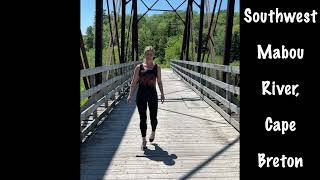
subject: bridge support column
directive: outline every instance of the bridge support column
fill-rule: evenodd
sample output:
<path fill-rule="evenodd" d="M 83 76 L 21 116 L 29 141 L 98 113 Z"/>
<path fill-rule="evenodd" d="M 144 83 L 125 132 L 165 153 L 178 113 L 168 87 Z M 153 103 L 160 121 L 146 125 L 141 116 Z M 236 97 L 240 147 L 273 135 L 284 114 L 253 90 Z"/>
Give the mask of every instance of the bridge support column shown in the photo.
<path fill-rule="evenodd" d="M 203 30 L 204 8 L 204 0 L 201 0 L 200 11 L 200 20 L 199 35 L 198 45 L 197 56 L 197 62 L 201 62 L 202 48 L 203 47 L 202 44 L 202 36 Z M 198 73 L 201 73 L 201 69 L 199 66 L 197 69 Z"/>
<path fill-rule="evenodd" d="M 95 67 L 103 66 L 102 65 L 102 41 L 103 23 L 103 0 L 96 0 L 96 26 L 95 31 L 96 35 L 95 40 Z M 96 85 L 97 85 L 101 83 L 102 81 L 102 75 L 100 72 L 98 75 L 97 73 L 95 77 Z"/>
<path fill-rule="evenodd" d="M 183 39 L 181 51 L 180 58 L 180 60 L 189 60 L 189 40 L 190 40 L 189 36 L 190 32 L 190 13 L 192 10 L 192 6 L 193 0 L 188 0 L 187 10 L 186 12 L 185 19 L 185 23 Z"/>
<path fill-rule="evenodd" d="M 228 0 L 227 14 L 225 36 L 224 51 L 223 64 L 225 65 L 229 65 L 230 59 L 230 55 L 232 39 L 232 30 L 233 24 L 234 10 L 235 0 Z M 223 82 L 229 83 L 230 75 L 230 73 L 223 72 Z M 232 95 L 230 92 L 226 91 L 226 98 L 230 103 L 232 96 Z M 231 114 L 231 112 L 228 108 L 228 114 Z"/>
<path fill-rule="evenodd" d="M 228 0 L 227 14 L 226 23 L 225 34 L 224 51 L 223 64 L 225 65 L 229 65 L 230 59 L 230 55 L 232 39 L 232 32 L 233 22 L 234 10 L 235 0 Z M 223 82 L 226 82 L 226 74 L 224 71 L 223 76 Z"/>
<path fill-rule="evenodd" d="M 132 30 L 132 61 L 137 61 L 139 60 L 138 45 L 138 27 L 137 10 L 137 0 L 132 0 L 133 15 Z"/>
<path fill-rule="evenodd" d="M 126 9 L 126 0 L 122 0 L 122 11 L 121 18 L 122 16 L 121 23 L 121 54 L 120 63 L 124 63 L 126 62 L 125 57 L 126 57 L 125 52 L 125 27 L 126 11 L 125 13 Z"/>
<path fill-rule="evenodd" d="M 202 38 L 203 29 L 204 13 L 204 2 L 205 4 L 204 0 L 201 0 L 200 9 L 200 19 L 199 36 L 198 43 L 197 58 L 197 62 L 201 62 L 202 48 L 203 48 L 202 41 L 203 43 Z M 197 70 L 196 70 L 197 72 L 202 74 L 202 69 L 204 69 L 200 66 L 197 66 Z M 200 76 L 199 81 L 199 83 L 203 85 L 203 81 Z M 203 90 L 201 89 L 198 90 L 202 93 L 203 93 Z"/>

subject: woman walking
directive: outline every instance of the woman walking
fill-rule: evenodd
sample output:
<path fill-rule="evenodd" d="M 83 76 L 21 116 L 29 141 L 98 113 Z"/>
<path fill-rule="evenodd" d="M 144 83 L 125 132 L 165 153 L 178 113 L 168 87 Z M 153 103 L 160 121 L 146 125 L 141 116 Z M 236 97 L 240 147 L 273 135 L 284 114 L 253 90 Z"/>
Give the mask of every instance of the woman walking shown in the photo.
<path fill-rule="evenodd" d="M 145 58 L 143 63 L 136 66 L 134 72 L 133 79 L 130 86 L 130 91 L 129 95 L 127 99 L 129 104 L 131 102 L 131 98 L 138 82 L 139 82 L 139 86 L 136 99 L 136 103 L 140 117 L 140 129 L 142 137 L 142 145 L 141 148 L 145 151 L 147 142 L 146 140 L 147 122 L 146 123 L 147 117 L 146 113 L 147 109 L 147 104 L 149 108 L 152 131 L 148 141 L 152 142 L 155 138 L 155 133 L 158 122 L 157 120 L 158 102 L 158 95 L 156 89 L 156 81 L 157 81 L 161 94 L 161 101 L 163 104 L 164 100 L 163 87 L 161 77 L 161 68 L 156 64 L 154 64 L 153 60 L 154 54 L 154 50 L 151 46 L 147 46 L 144 51 Z"/>

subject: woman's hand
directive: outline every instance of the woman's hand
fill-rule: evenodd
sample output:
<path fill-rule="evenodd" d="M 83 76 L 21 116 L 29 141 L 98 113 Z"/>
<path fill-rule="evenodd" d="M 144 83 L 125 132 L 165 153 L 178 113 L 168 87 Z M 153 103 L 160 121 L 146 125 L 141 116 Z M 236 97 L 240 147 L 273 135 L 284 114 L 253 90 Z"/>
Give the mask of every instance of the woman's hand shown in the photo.
<path fill-rule="evenodd" d="M 127 99 L 128 104 L 132 103 L 131 102 L 131 95 L 129 95 Z"/>
<path fill-rule="evenodd" d="M 163 93 L 162 95 L 161 93 L 161 103 L 163 103 L 165 98 Z"/>

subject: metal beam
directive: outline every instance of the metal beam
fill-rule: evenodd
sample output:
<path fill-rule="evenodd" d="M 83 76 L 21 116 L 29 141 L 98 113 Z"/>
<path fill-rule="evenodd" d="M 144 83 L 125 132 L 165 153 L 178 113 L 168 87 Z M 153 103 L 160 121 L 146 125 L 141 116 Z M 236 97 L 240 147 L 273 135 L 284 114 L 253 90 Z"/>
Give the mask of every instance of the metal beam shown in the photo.
<path fill-rule="evenodd" d="M 103 66 L 102 65 L 102 49 L 103 43 L 102 39 L 103 27 L 103 0 L 96 0 L 96 22 L 95 35 L 96 33 L 95 42 L 95 67 Z M 95 85 L 97 85 L 101 83 L 102 81 L 102 74 L 100 73 L 101 74 L 96 74 L 95 79 Z"/>
<path fill-rule="evenodd" d="M 172 9 L 173 10 L 175 10 L 173 6 L 172 6 L 168 0 L 166 0 L 166 1 Z"/>
<path fill-rule="evenodd" d="M 132 21 L 133 11 L 133 7 L 131 7 L 131 11 L 130 16 L 129 24 L 127 37 L 126 52 L 125 53 L 127 57 L 128 55 L 127 62 L 129 61 L 129 56 L 128 51 L 129 47 L 130 33 L 131 31 L 130 30 L 132 26 Z M 132 35 L 131 38 L 132 40 Z"/>
<path fill-rule="evenodd" d="M 137 10 L 137 0 L 132 0 L 133 14 L 132 32 L 132 61 L 138 61 L 138 27 Z"/>
<path fill-rule="evenodd" d="M 125 61 L 126 54 L 125 56 L 125 27 L 126 11 L 126 0 L 122 0 L 122 13 L 121 18 L 122 16 L 121 23 L 121 54 L 120 63 L 125 63 L 126 59 Z"/>
<path fill-rule="evenodd" d="M 197 58 L 197 62 L 200 62 L 201 60 L 202 46 L 203 48 L 202 43 L 202 37 L 203 29 L 204 9 L 204 0 L 201 0 L 200 9 L 200 23 L 199 32 L 198 47 Z M 198 67 L 198 72 L 200 73 L 202 68 Z"/>
<path fill-rule="evenodd" d="M 232 37 L 232 30 L 233 24 L 234 10 L 235 0 L 228 0 L 227 14 L 226 21 L 225 35 L 224 50 L 223 64 L 225 65 L 229 65 L 230 60 Z M 230 77 L 230 73 L 228 74 L 224 72 L 223 75 L 222 81 L 228 83 L 229 83 Z M 225 93 L 226 95 L 225 99 L 226 99 L 229 101 L 234 98 L 232 94 L 231 93 L 226 91 Z M 227 113 L 230 114 L 231 114 L 231 112 L 228 108 Z"/>
<path fill-rule="evenodd" d="M 148 7 L 146 6 L 148 10 L 141 16 L 140 17 L 138 20 L 138 24 L 139 22 L 144 16 L 144 15 L 148 13 L 159 0 L 157 0 L 150 6 L 152 7 Z"/>
<path fill-rule="evenodd" d="M 189 57 L 189 48 L 190 44 L 191 28 L 191 17 L 192 13 L 191 13 L 193 10 L 192 5 L 193 7 L 192 1 L 189 5 L 188 18 L 187 28 L 186 41 L 186 60 L 190 61 L 188 60 L 190 60 Z M 187 67 L 189 67 L 188 65 Z"/>
<path fill-rule="evenodd" d="M 185 59 L 184 57 L 186 49 L 186 44 L 187 34 L 189 22 L 189 13 L 188 13 L 190 8 L 189 3 L 190 5 L 190 1 L 191 1 L 192 4 L 192 0 L 190 0 L 188 0 L 187 10 L 185 16 L 185 22 L 184 31 L 182 44 L 180 58 L 182 60 L 187 60 L 187 58 Z"/>
<path fill-rule="evenodd" d="M 211 42 L 210 44 L 209 42 L 209 50 L 211 57 L 211 63 L 215 63 L 214 49 L 212 48 L 214 48 L 214 44 L 212 38 L 211 39 L 212 33 L 212 29 L 211 29 L 208 34 L 210 35 L 208 36 Z M 206 0 L 206 11 L 208 23 L 208 27 L 210 26 L 211 18 L 212 18 L 214 17 L 210 16 L 210 4 L 209 0 Z M 208 54 L 206 62 L 208 62 L 209 55 Z M 204 71 L 205 74 L 206 70 L 206 68 Z M 205 50 L 206 52 L 206 49 Z M 203 60 L 202 61 L 203 63 Z"/>
<path fill-rule="evenodd" d="M 81 29 L 80 30 L 80 47 L 82 54 L 82 55 L 84 62 L 84 68 L 88 69 L 89 67 L 90 69 L 87 57 L 85 48 L 82 34 Z"/>
<path fill-rule="evenodd" d="M 226 21 L 225 34 L 224 51 L 223 61 L 223 65 L 229 65 L 230 59 L 230 54 L 232 39 L 232 30 L 233 24 L 234 10 L 235 0 L 228 0 L 227 14 Z M 223 82 L 226 82 L 226 73 L 223 73 Z"/>
<path fill-rule="evenodd" d="M 193 0 L 194 4 L 195 3 L 200 9 L 201 7 L 197 2 Z"/>
<path fill-rule="evenodd" d="M 80 46 L 82 57 L 80 54 L 80 70 L 84 69 L 88 69 L 89 67 L 88 61 L 87 58 L 85 49 L 84 44 L 82 33 L 80 28 Z M 90 87 L 90 79 L 87 77 L 83 77 L 83 81 L 86 89 L 89 89 Z"/>
<path fill-rule="evenodd" d="M 184 0 L 176 9 L 176 10 L 180 8 L 186 1 L 187 0 Z"/>
<path fill-rule="evenodd" d="M 115 65 L 115 60 L 116 62 L 115 57 L 114 44 L 114 40 L 112 28 L 111 15 L 110 14 L 109 1 L 107 0 L 107 4 L 108 14 L 109 24 L 111 39 L 111 43 L 113 50 L 113 55 L 114 63 Z M 109 46 L 110 48 L 110 45 Z"/>
<path fill-rule="evenodd" d="M 120 47 L 119 47 L 120 45 L 118 31 L 118 27 L 117 23 L 118 25 L 117 21 L 116 8 L 115 1 L 113 0 L 113 6 L 114 12 L 113 10 L 114 16 L 114 20 L 116 31 L 117 46 L 118 47 L 117 50 L 118 48 L 118 53 L 119 61 L 121 60 Z"/>
<path fill-rule="evenodd" d="M 145 4 L 146 3 L 142 0 L 141 1 L 148 10 L 150 8 Z"/>
<path fill-rule="evenodd" d="M 166 1 L 170 6 L 171 7 L 173 12 L 175 12 L 177 16 L 181 19 L 184 24 L 185 24 L 185 23 L 178 13 L 177 14 L 177 9 L 173 9 L 175 8 L 170 4 L 171 3 L 167 0 Z M 168 11 L 170 10 L 165 10 Z"/>
<path fill-rule="evenodd" d="M 174 10 L 162 9 L 149 9 L 152 11 L 156 11 L 169 12 L 174 12 Z"/>
<path fill-rule="evenodd" d="M 217 1 L 218 0 L 215 0 L 214 5 L 213 11 L 212 12 L 211 19 L 209 25 L 208 31 L 208 35 L 207 35 L 208 37 L 204 47 L 205 51 L 207 48 L 209 38 L 210 39 L 212 43 L 213 46 L 213 40 L 212 40 L 210 35 L 212 30 L 211 30 L 214 17 L 216 7 Z M 204 55 L 202 57 L 201 62 L 203 62 L 205 54 L 204 52 Z M 216 21 L 215 26 L 217 23 L 218 17 L 217 19 L 216 17 Z M 221 2 L 222 0 L 220 2 L 220 6 L 221 4 Z M 202 44 L 201 47 L 203 47 Z M 219 10 L 220 12 L 220 9 Z"/>
<path fill-rule="evenodd" d="M 195 51 L 194 35 L 194 26 L 193 19 L 194 21 L 193 15 L 193 11 L 191 12 L 190 21 L 190 29 L 191 43 L 192 49 L 191 47 L 192 52 L 191 50 L 191 57 L 193 58 L 191 58 L 194 62 L 194 57 L 196 52 Z"/>

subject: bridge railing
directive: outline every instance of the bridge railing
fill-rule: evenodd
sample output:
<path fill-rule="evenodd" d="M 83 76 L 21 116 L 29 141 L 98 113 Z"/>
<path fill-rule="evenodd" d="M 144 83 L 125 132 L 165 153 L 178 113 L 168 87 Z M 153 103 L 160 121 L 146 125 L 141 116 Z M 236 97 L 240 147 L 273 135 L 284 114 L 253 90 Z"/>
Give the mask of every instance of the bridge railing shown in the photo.
<path fill-rule="evenodd" d="M 231 81 L 231 77 L 240 77 L 240 72 L 239 67 L 235 66 L 230 66 L 215 64 L 195 62 L 191 61 L 185 61 L 172 59 L 171 62 L 171 67 L 182 79 L 184 81 L 199 95 L 211 106 L 218 112 L 233 126 L 240 132 L 239 124 L 240 122 L 239 118 L 240 114 L 240 104 L 235 97 L 240 95 L 240 87 L 236 86 L 234 78 Z M 226 82 L 221 81 L 213 77 L 209 72 L 210 69 L 215 71 L 222 72 L 226 72 Z M 207 75 L 203 73 L 198 73 L 197 68 L 207 69 Z"/>
<path fill-rule="evenodd" d="M 86 98 L 88 98 L 87 102 L 80 107 L 80 137 L 81 143 L 89 135 L 93 132 L 99 123 L 112 109 L 128 90 L 133 75 L 134 69 L 136 65 L 142 63 L 139 61 L 132 62 L 120 64 L 115 64 L 107 66 L 103 66 L 81 70 L 80 73 L 80 77 L 89 77 L 91 81 L 91 85 L 89 89 L 85 90 L 80 93 L 80 101 Z M 103 73 L 103 81 L 100 85 L 95 85 L 95 74 Z"/>

